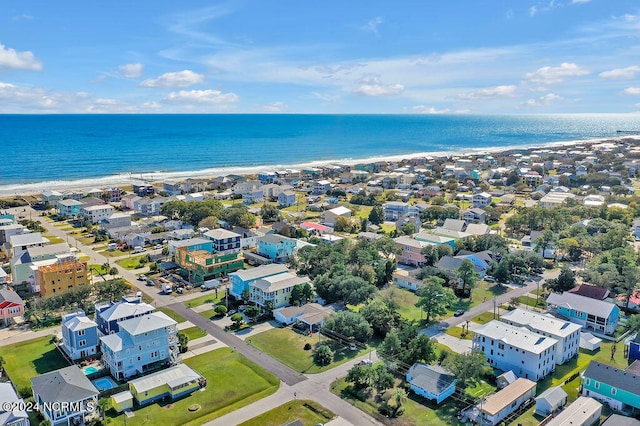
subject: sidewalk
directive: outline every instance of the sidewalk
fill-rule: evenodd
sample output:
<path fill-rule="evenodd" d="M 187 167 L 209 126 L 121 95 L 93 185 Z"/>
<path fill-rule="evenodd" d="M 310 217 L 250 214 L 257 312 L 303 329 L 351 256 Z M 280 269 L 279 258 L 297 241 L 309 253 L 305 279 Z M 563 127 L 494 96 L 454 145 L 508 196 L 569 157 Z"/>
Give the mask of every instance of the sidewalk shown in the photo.
<path fill-rule="evenodd" d="M 57 326 L 36 331 L 33 331 L 29 329 L 21 330 L 11 330 L 7 328 L 0 330 L 0 346 L 8 346 L 17 343 L 30 340 L 40 337 L 58 335 L 56 336 L 61 337 L 61 326 Z"/>

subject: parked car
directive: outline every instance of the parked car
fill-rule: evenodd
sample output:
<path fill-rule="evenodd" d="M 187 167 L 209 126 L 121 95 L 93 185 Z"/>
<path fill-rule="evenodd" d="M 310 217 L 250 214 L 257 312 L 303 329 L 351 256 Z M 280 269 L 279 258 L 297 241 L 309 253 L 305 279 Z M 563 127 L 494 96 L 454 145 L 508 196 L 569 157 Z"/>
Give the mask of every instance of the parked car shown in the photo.
<path fill-rule="evenodd" d="M 465 310 L 463 309 L 459 309 L 455 311 L 454 316 L 457 317 L 462 316 L 465 312 Z"/>
<path fill-rule="evenodd" d="M 489 282 L 494 282 L 496 281 L 494 277 L 490 276 L 485 276 L 484 279 L 484 281 Z"/>
<path fill-rule="evenodd" d="M 146 281 L 147 279 L 146 275 L 142 274 L 140 275 L 139 275 L 137 279 L 140 281 Z"/>
<path fill-rule="evenodd" d="M 350 342 L 349 349 L 352 351 L 357 351 L 358 349 L 355 343 L 352 342 L 351 344 Z"/>
<path fill-rule="evenodd" d="M 229 310 L 227 314 L 229 316 L 231 316 L 237 313 L 238 312 L 234 309 L 230 310 Z"/>

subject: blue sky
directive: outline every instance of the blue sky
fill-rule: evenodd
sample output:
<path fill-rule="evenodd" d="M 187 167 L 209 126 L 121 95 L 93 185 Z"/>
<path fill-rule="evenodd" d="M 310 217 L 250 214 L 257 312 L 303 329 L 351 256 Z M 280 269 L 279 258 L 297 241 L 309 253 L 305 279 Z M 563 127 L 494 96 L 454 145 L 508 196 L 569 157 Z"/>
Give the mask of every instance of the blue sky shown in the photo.
<path fill-rule="evenodd" d="M 295 0 L 186 1 L 91 2 L 42 0 L 25 2 L 5 2 L 0 13 L 0 113 L 381 113 L 410 114 L 465 113 L 486 114 L 563 113 L 627 113 L 640 111 L 640 3 L 636 0 L 569 0 L 535 1 L 514 0 L 402 1 L 360 0 L 315 2 Z"/>

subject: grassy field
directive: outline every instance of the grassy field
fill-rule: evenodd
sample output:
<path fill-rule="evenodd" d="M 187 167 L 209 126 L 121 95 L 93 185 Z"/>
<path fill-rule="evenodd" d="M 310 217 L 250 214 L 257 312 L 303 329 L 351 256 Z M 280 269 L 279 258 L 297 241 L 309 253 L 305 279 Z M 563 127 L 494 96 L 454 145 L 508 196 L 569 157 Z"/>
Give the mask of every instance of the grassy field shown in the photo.
<path fill-rule="evenodd" d="M 125 420 L 123 414 L 111 419 L 111 424 L 116 425 L 199 425 L 216 418 L 261 399 L 275 392 L 279 386 L 279 382 L 277 378 L 229 348 L 224 348 L 187 359 L 185 363 L 207 379 L 207 386 L 204 391 L 196 392 L 187 397 L 168 404 L 161 404 L 155 403 L 135 411 L 135 416 Z M 197 403 L 201 408 L 194 412 L 189 411 L 188 407 Z M 110 416 L 116 416 L 115 412 L 109 411 Z"/>
<path fill-rule="evenodd" d="M 123 267 L 128 270 L 138 269 L 139 268 L 145 266 L 140 264 L 141 259 L 146 257 L 146 253 L 142 255 L 134 256 L 122 259 L 116 261 L 117 264 Z"/>
<path fill-rule="evenodd" d="M 217 317 L 217 315 L 214 309 L 210 309 L 199 313 L 199 315 L 200 315 L 205 318 L 210 320 L 213 319 Z"/>
<path fill-rule="evenodd" d="M 242 426 L 279 426 L 293 421 L 298 419 L 304 426 L 314 426 L 320 424 L 324 424 L 335 417 L 335 414 L 319 404 L 310 400 L 293 400 L 240 424 Z"/>
<path fill-rule="evenodd" d="M 307 336 L 297 333 L 290 328 L 275 328 L 252 336 L 246 340 L 251 345 L 273 357 L 297 371 L 303 373 L 318 373 L 332 368 L 354 358 L 368 353 L 369 349 L 365 349 L 358 351 L 351 351 L 346 345 L 335 353 L 334 360 L 329 366 L 318 366 L 313 363 L 313 350 L 303 350 L 306 343 L 311 344 L 312 348 L 320 341 L 321 342 L 327 338 L 320 337 L 316 334 L 312 336 Z"/>
<path fill-rule="evenodd" d="M 193 308 L 202 305 L 206 303 L 217 304 L 221 302 L 226 292 L 219 290 L 217 297 L 215 290 L 209 290 L 202 296 L 188 301 L 184 304 L 188 308 Z"/>
<path fill-rule="evenodd" d="M 104 251 L 100 251 L 100 254 L 106 257 L 112 258 L 114 257 L 118 257 L 126 255 L 130 252 L 126 251 L 118 250 L 102 250 Z"/>
<path fill-rule="evenodd" d="M 161 307 L 157 308 L 157 311 L 160 311 L 164 313 L 168 316 L 173 319 L 178 323 L 181 323 L 186 321 L 186 319 L 179 314 L 172 310 L 166 307 Z"/>
<path fill-rule="evenodd" d="M 458 326 L 453 326 L 455 327 L 450 327 L 445 330 L 445 333 L 452 336 L 460 339 L 471 340 L 472 340 L 472 333 L 470 332 L 466 332 L 466 327 L 464 330 L 462 327 Z"/>
<path fill-rule="evenodd" d="M 51 336 L 46 336 L 40 338 L 13 344 L 9 347 L 0 348 L 0 356 L 4 357 L 5 363 L 4 368 L 17 389 L 26 387 L 31 388 L 30 378 L 58 369 L 66 367 L 69 365 L 55 346 L 54 344 L 50 343 Z"/>
<path fill-rule="evenodd" d="M 50 244 L 57 244 L 65 242 L 65 241 L 63 238 L 55 236 L 49 235 L 44 235 L 44 237 L 45 237 L 49 240 Z"/>
<path fill-rule="evenodd" d="M 479 324 L 485 324 L 495 319 L 499 319 L 499 315 L 494 316 L 492 312 L 485 312 L 481 314 L 480 314 L 475 317 L 474 317 L 470 320 Z"/>
<path fill-rule="evenodd" d="M 178 332 L 188 335 L 189 341 L 191 341 L 203 337 L 207 335 L 207 333 L 201 329 L 197 327 L 189 327 L 191 328 L 184 329 Z"/>
<path fill-rule="evenodd" d="M 100 274 L 106 275 L 109 272 L 102 266 L 104 265 L 94 264 L 89 264 L 88 266 L 94 276 L 98 276 Z"/>
<path fill-rule="evenodd" d="M 546 306 L 545 298 L 541 297 L 539 298 L 536 305 L 536 298 L 535 298 L 528 296 L 522 296 L 518 297 L 518 299 L 521 304 L 528 306 L 543 308 L 547 307 Z"/>

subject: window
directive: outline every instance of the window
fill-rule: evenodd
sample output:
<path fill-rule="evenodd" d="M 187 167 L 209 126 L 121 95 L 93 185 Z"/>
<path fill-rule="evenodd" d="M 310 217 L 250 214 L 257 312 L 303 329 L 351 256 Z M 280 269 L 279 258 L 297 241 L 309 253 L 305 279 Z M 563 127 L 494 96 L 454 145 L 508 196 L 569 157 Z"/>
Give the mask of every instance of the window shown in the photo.
<path fill-rule="evenodd" d="M 151 353 L 151 357 L 153 358 L 157 358 L 158 356 L 158 351 L 154 351 Z"/>
<path fill-rule="evenodd" d="M 599 387 L 600 383 L 597 381 L 595 381 L 594 385 L 596 389 L 599 389 L 600 385 Z"/>
<path fill-rule="evenodd" d="M 617 393 L 617 388 L 613 387 L 611 389 L 611 393 L 612 395 L 616 395 Z"/>
<path fill-rule="evenodd" d="M 86 345 L 86 340 L 80 340 L 78 344 L 79 344 L 80 348 L 81 347 Z"/>
<path fill-rule="evenodd" d="M 87 330 L 82 329 L 84 330 L 79 330 L 78 332 L 78 336 L 84 336 L 86 331 Z"/>

